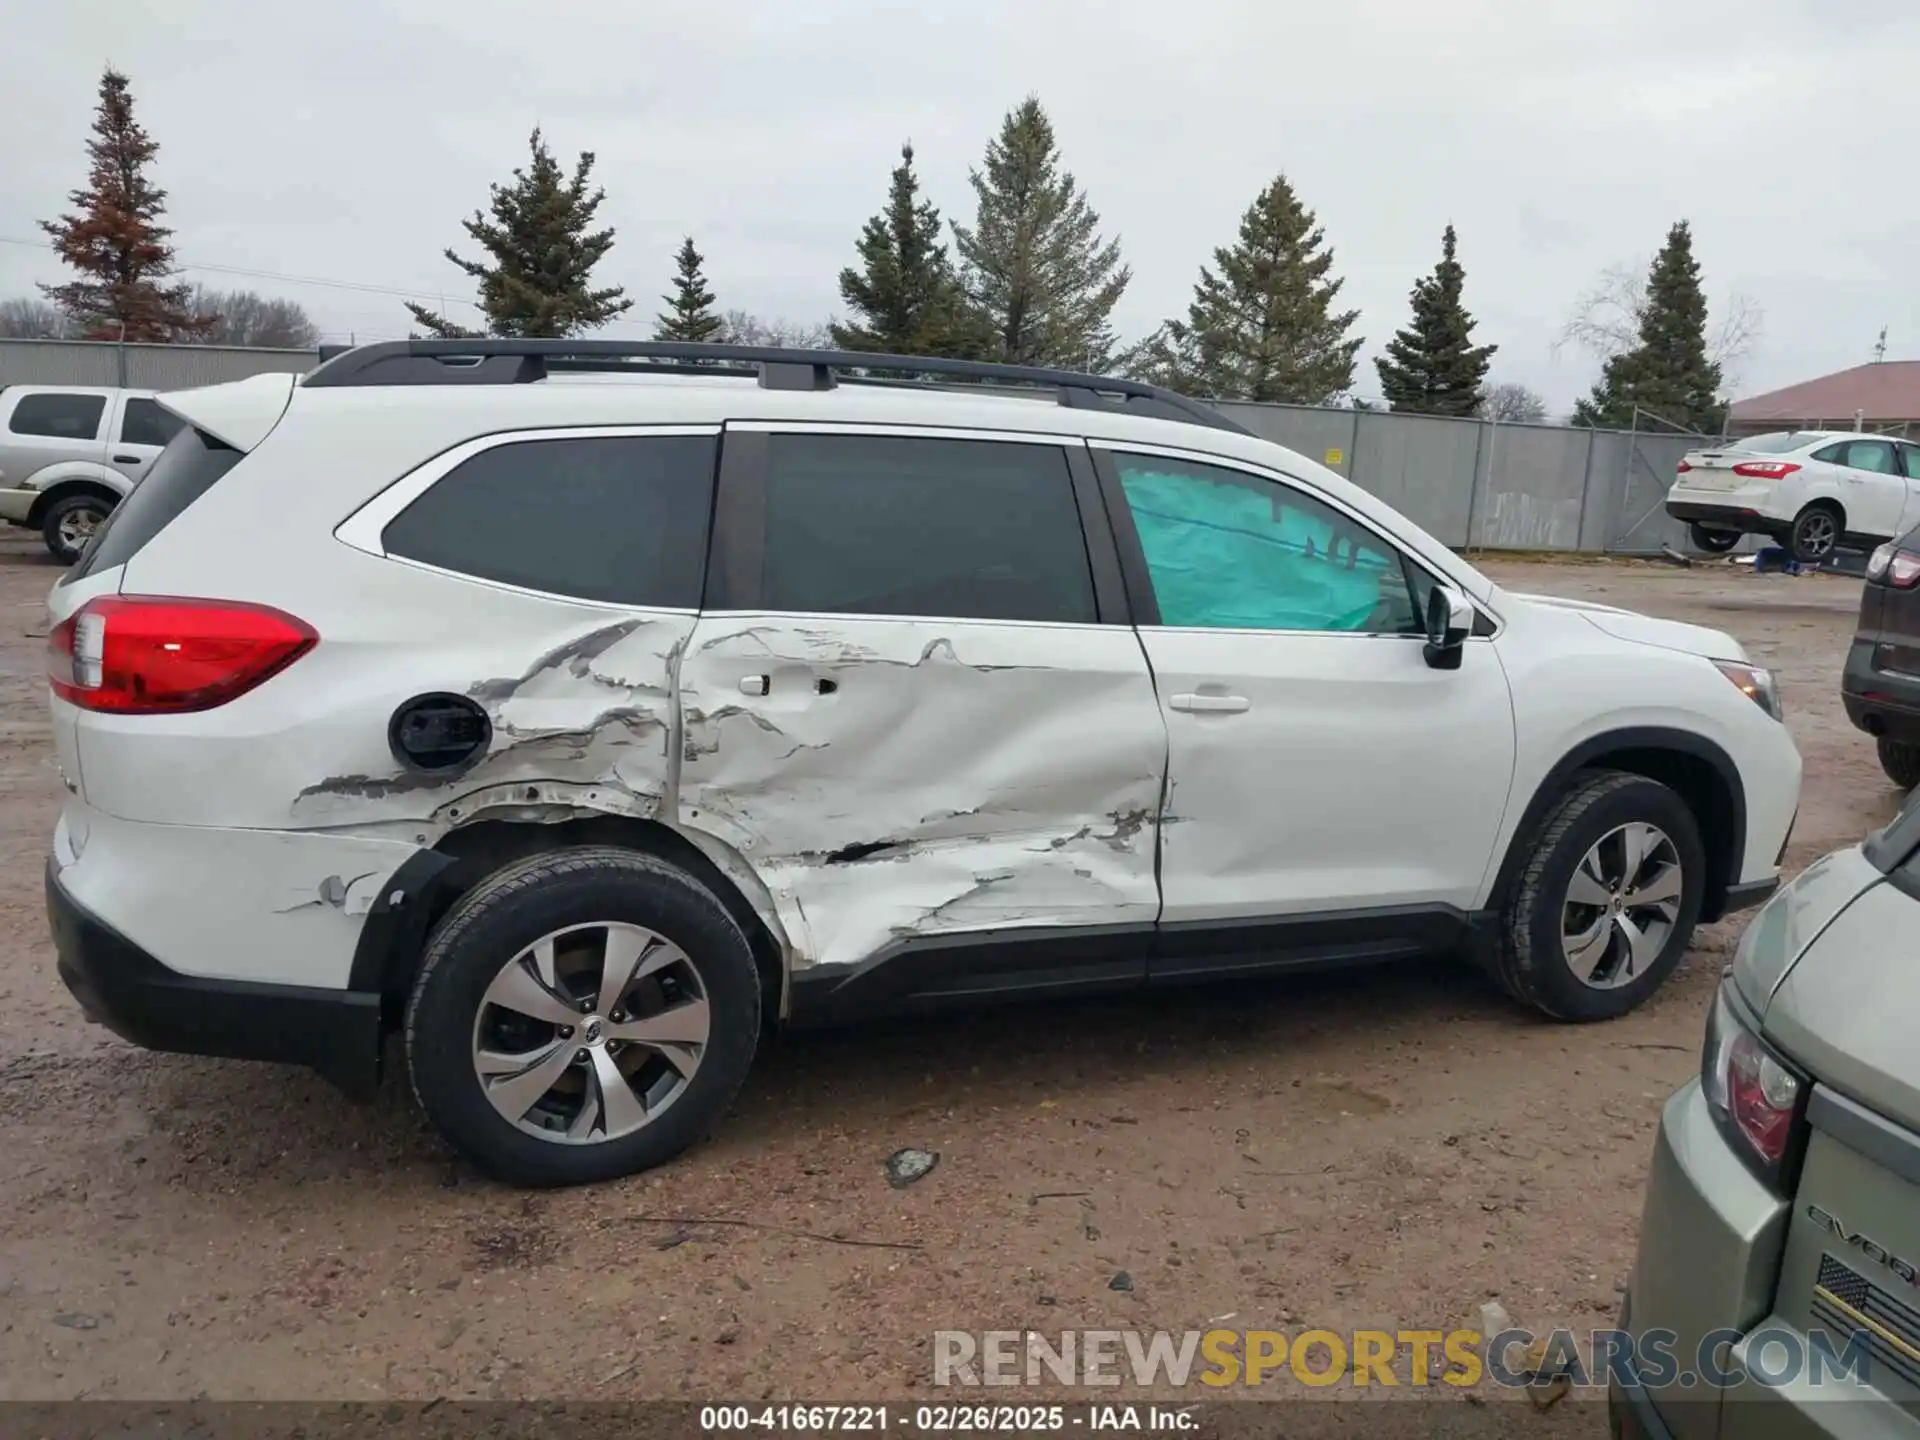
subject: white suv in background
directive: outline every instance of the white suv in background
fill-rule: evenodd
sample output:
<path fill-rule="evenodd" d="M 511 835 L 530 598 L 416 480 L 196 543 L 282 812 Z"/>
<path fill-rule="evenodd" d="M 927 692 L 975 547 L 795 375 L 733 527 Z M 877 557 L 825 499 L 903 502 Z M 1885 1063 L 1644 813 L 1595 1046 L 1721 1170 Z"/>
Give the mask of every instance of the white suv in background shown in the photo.
<path fill-rule="evenodd" d="M 1729 551 L 1746 534 L 1765 535 L 1787 548 L 1800 562 L 1819 563 L 1841 546 L 1868 551 L 1920 524 L 1920 444 L 1857 432 L 1792 431 L 1749 437 L 1689 453 L 1681 460 L 1665 506 L 1670 516 L 1688 523 L 1694 545 L 1713 552 Z"/>
<path fill-rule="evenodd" d="M 1727 635 L 1608 608 L 1509 594 L 1359 487 L 1183 398 L 1124 380 L 900 357 L 614 342 L 458 340 L 364 346 L 318 368 L 165 397 L 187 426 L 52 597 L 52 715 L 67 794 L 46 881 L 61 974 L 90 1015 L 151 1047 L 308 1063 L 356 1089 L 376 1081 L 383 1036 L 402 1029 L 414 1090 L 442 1131 L 486 1169 L 521 1184 L 573 1183 L 656 1165 L 702 1135 L 726 1110 L 768 1024 L 1467 952 L 1518 998 L 1569 1021 L 1621 1015 L 1663 983 L 1696 926 L 1773 890 L 1802 770 L 1770 679 Z"/>
<path fill-rule="evenodd" d="M 160 453 L 182 422 L 159 404 L 151 391 L 51 386 L 0 386 L 0 520 L 39 531 L 50 554 L 71 565 L 94 532 Z"/>

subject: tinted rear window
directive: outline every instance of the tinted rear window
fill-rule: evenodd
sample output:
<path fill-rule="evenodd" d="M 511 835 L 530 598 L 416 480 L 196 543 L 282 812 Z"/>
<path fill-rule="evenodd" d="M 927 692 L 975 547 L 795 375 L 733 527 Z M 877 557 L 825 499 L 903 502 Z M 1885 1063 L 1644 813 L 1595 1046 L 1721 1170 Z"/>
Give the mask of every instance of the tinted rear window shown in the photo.
<path fill-rule="evenodd" d="M 163 409 L 155 400 L 137 397 L 128 399 L 123 414 L 120 431 L 120 442 L 132 445 L 165 446 L 184 425 L 184 420 Z"/>
<path fill-rule="evenodd" d="M 192 427 L 185 427 L 169 442 L 146 475 L 117 506 L 75 566 L 70 569 L 61 583 L 128 562 L 133 556 L 237 464 L 244 453 Z"/>
<path fill-rule="evenodd" d="M 775 435 L 768 463 L 763 603 L 776 611 L 1092 623 L 1096 616 L 1089 564 L 1065 455 L 1054 446 L 990 441 L 832 435 Z"/>
<path fill-rule="evenodd" d="M 105 397 L 97 395 L 42 393 L 25 395 L 17 402 L 8 427 L 15 434 L 89 441 L 96 437 L 105 405 Z"/>
<path fill-rule="evenodd" d="M 1730 441 L 1726 448 L 1754 454 L 1775 454 L 1795 451 L 1812 442 L 1814 437 L 1801 432 L 1779 432 L 1753 436 Z"/>
<path fill-rule="evenodd" d="M 714 436 L 649 436 L 522 441 L 497 445 L 457 465 L 388 524 L 381 537 L 388 553 L 468 576 L 553 594 L 627 605 L 695 610 L 700 605 L 717 447 Z"/>

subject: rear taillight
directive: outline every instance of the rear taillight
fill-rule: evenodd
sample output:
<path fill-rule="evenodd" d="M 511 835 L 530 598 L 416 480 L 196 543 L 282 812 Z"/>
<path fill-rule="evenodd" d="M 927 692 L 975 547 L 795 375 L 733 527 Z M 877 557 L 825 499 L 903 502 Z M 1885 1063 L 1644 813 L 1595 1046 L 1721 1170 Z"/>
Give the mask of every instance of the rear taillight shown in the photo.
<path fill-rule="evenodd" d="M 1877 548 L 1869 559 L 1866 572 L 1867 581 L 1887 584 L 1894 588 L 1908 590 L 1920 585 L 1920 555 L 1902 551 L 1895 542 Z"/>
<path fill-rule="evenodd" d="M 1711 1013 L 1703 1056 L 1702 1085 L 1710 1108 L 1728 1139 L 1753 1170 L 1783 1190 L 1790 1187 L 1798 1131 L 1807 1092 L 1806 1082 L 1783 1060 L 1772 1052 L 1747 1025 L 1723 986 Z"/>
<path fill-rule="evenodd" d="M 1683 459 L 1677 463 L 1677 474 L 1685 474 L 1690 472 L 1693 467 L 1687 460 Z"/>
<path fill-rule="evenodd" d="M 1798 463 L 1778 461 L 1750 461 L 1736 464 L 1733 468 L 1734 474 L 1746 478 L 1779 480 L 1799 471 L 1802 467 Z"/>
<path fill-rule="evenodd" d="M 115 596 L 93 599 L 49 634 L 49 681 L 56 696 L 87 710 L 129 714 L 180 713 L 206 710 L 228 703 L 287 667 L 317 643 L 317 632 L 299 619 L 271 607 L 236 602 L 157 597 Z"/>

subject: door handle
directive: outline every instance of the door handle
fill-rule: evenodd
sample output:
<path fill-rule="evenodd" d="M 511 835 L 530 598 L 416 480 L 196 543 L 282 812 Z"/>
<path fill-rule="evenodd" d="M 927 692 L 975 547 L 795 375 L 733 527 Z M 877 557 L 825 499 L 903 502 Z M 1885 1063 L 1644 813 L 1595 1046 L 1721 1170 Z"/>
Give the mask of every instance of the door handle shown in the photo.
<path fill-rule="evenodd" d="M 142 457 L 134 455 L 115 455 L 113 458 L 115 463 L 134 464 L 138 464 L 143 463 Z"/>
<path fill-rule="evenodd" d="M 1170 705 L 1173 710 L 1191 713 L 1241 713 L 1251 709 L 1251 701 L 1246 696 L 1181 693 L 1172 697 Z"/>

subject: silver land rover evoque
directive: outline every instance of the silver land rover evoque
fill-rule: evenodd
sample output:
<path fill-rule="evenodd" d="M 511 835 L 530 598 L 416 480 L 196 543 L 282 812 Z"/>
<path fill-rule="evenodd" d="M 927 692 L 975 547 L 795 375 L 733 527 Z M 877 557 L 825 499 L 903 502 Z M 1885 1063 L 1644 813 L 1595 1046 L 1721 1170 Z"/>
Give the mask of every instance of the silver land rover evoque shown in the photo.
<path fill-rule="evenodd" d="M 1861 845 L 1827 855 L 1783 889 L 1752 919 L 1711 1011 L 1700 1070 L 1666 1105 L 1651 1165 L 1638 1253 L 1620 1327 L 1632 1336 L 1633 1363 L 1613 1372 L 1610 1409 L 1616 1437 L 1920 1436 L 1920 804 L 1910 801 L 1900 816 Z"/>

